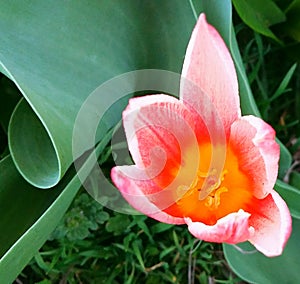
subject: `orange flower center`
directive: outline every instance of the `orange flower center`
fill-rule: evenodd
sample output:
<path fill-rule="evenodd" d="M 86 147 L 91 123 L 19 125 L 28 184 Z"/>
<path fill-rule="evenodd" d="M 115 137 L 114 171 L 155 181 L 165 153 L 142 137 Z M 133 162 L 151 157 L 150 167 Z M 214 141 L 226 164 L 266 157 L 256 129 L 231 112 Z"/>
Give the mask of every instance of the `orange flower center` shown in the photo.
<path fill-rule="evenodd" d="M 163 211 L 177 217 L 188 217 L 195 221 L 203 222 L 208 225 L 213 225 L 221 218 L 233 212 L 237 212 L 240 208 L 246 210 L 252 202 L 252 193 L 250 179 L 240 169 L 237 156 L 229 145 L 226 151 L 226 158 L 221 175 L 216 175 L 215 168 L 209 169 L 212 150 L 210 144 L 200 145 L 200 164 L 195 178 L 190 186 L 183 185 L 177 186 L 177 192 L 178 198 L 175 204 Z M 199 198 L 200 194 L 203 189 L 204 179 L 207 179 L 204 198 Z M 184 168 L 192 166 L 182 162 Z"/>
<path fill-rule="evenodd" d="M 223 186 L 221 186 L 221 184 L 224 180 L 224 176 L 229 172 L 227 170 L 223 170 L 222 174 L 220 178 L 217 177 L 215 173 L 215 169 L 213 169 L 208 173 L 199 172 L 197 178 L 195 179 L 197 182 L 196 187 L 198 191 L 202 191 L 203 190 L 201 184 L 203 184 L 204 179 L 208 179 L 209 190 L 210 192 L 206 198 L 204 198 L 205 200 L 205 206 L 207 206 L 209 210 L 214 210 L 218 208 L 220 204 L 221 200 L 220 198 L 222 193 L 227 192 L 229 192 L 228 191 L 227 187 Z M 194 188 L 191 188 L 192 191 L 195 190 L 195 185 Z"/>

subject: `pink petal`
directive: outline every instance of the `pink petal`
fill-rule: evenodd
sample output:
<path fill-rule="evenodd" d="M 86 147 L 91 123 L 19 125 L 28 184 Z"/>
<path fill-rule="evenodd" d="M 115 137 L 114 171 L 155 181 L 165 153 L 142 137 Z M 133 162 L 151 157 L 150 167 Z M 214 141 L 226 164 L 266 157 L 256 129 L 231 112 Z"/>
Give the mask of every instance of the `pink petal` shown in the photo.
<path fill-rule="evenodd" d="M 211 109 L 215 108 L 221 119 L 226 133 L 228 133 L 231 124 L 241 115 L 239 98 L 238 93 L 238 83 L 235 68 L 230 54 L 223 40 L 214 27 L 208 24 L 204 14 L 201 14 L 192 34 L 190 41 L 188 45 L 182 71 L 181 92 L 180 97 L 186 105 L 189 105 L 198 112 L 199 116 L 207 120 L 203 114 L 211 112 Z M 211 101 L 209 104 L 204 94 L 206 94 Z M 191 81 L 198 86 L 196 87 L 189 83 Z"/>
<path fill-rule="evenodd" d="M 194 165 L 195 171 L 195 175 L 197 170 L 199 155 L 197 156 L 198 146 L 194 130 L 194 121 L 188 109 L 178 100 L 166 95 L 153 95 L 131 99 L 127 108 L 123 113 L 123 123 L 130 152 L 135 163 L 140 168 L 144 168 L 147 173 L 147 179 L 154 179 L 163 189 L 174 180 L 180 165 L 184 163 Z M 189 181 L 192 183 L 194 176 Z"/>
<path fill-rule="evenodd" d="M 123 196 L 132 207 L 146 215 L 155 219 L 161 222 L 172 224 L 183 224 L 185 223 L 183 218 L 174 217 L 164 212 L 150 201 L 149 198 L 151 198 L 155 200 L 160 199 L 161 205 L 167 207 L 174 203 L 174 199 L 170 199 L 170 195 L 159 194 L 159 190 L 160 190 L 153 180 L 146 180 L 145 177 L 146 173 L 139 169 L 135 166 L 119 166 L 113 168 L 111 172 L 111 176 L 112 180 Z M 161 200 L 165 197 L 166 195 L 166 200 Z M 166 203 L 163 205 L 161 204 Z"/>
<path fill-rule="evenodd" d="M 278 165 L 280 150 L 278 145 L 275 140 L 275 132 L 272 127 L 259 118 L 252 116 L 245 116 L 234 122 L 231 128 L 230 143 L 239 159 L 240 168 L 247 176 L 251 178 L 252 186 L 254 195 L 258 198 L 263 198 L 272 190 L 277 178 L 278 170 Z"/>
<path fill-rule="evenodd" d="M 234 244 L 248 240 L 251 236 L 253 232 L 253 228 L 249 226 L 249 220 L 250 214 L 242 210 L 237 211 L 239 212 L 229 214 L 226 216 L 218 220 L 216 224 L 211 226 L 198 222 L 194 222 L 189 218 L 185 218 L 189 231 L 193 235 L 197 238 L 205 241 L 221 243 L 223 242 L 227 243 Z"/>
<path fill-rule="evenodd" d="M 264 199 L 258 201 L 257 211 L 252 213 L 249 221 L 250 225 L 254 227 L 255 231 L 252 237 L 250 238 L 250 242 L 260 251 L 264 254 L 269 257 L 277 256 L 281 254 L 286 243 L 291 233 L 291 216 L 288 208 L 284 200 L 280 197 L 278 193 L 272 190 L 270 194 Z"/>

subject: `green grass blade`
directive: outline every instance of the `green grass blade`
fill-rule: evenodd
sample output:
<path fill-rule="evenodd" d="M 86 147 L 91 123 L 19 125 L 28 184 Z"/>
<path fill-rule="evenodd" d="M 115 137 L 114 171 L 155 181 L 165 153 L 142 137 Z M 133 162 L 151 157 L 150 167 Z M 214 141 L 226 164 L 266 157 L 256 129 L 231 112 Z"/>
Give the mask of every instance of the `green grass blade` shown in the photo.
<path fill-rule="evenodd" d="M 292 65 L 276 90 L 269 100 L 271 102 L 275 100 L 277 98 L 289 90 L 286 89 L 296 69 L 297 65 L 296 63 Z"/>

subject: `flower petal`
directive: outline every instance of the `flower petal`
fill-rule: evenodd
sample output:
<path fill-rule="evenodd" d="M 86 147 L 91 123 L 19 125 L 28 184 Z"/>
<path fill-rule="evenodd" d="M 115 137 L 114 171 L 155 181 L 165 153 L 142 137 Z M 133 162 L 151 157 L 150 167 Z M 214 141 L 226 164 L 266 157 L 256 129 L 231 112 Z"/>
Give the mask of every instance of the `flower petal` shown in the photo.
<path fill-rule="evenodd" d="M 120 191 L 123 196 L 132 207 L 146 215 L 155 219 L 161 222 L 172 224 L 184 224 L 184 218 L 174 217 L 164 212 L 150 201 L 149 198 L 155 199 L 156 198 L 160 198 L 161 203 L 166 203 L 164 207 L 168 207 L 167 203 L 168 204 L 174 200 L 162 200 L 165 195 L 156 193 L 161 189 L 157 185 L 153 180 L 145 180 L 145 174 L 146 174 L 143 170 L 139 169 L 135 166 L 119 166 L 113 168 L 111 172 L 111 177 L 113 181 L 116 186 Z"/>
<path fill-rule="evenodd" d="M 216 224 L 211 226 L 198 222 L 194 222 L 189 218 L 185 218 L 189 231 L 193 235 L 197 238 L 205 241 L 221 243 L 223 242 L 227 243 L 234 244 L 248 240 L 251 236 L 253 232 L 253 228 L 249 226 L 249 220 L 250 214 L 242 210 L 237 211 L 239 212 L 229 214 L 226 216 L 218 220 Z"/>
<path fill-rule="evenodd" d="M 230 54 L 223 40 L 214 27 L 208 24 L 204 14 L 201 14 L 192 34 L 190 41 L 188 45 L 182 71 L 181 90 L 180 96 L 184 103 L 191 106 L 202 116 L 203 113 L 208 112 L 211 104 L 216 108 L 222 120 L 226 133 L 228 132 L 232 123 L 241 115 L 239 98 L 238 93 L 238 85 L 236 71 Z M 202 95 L 208 95 L 212 104 L 203 103 Z M 190 81 L 198 86 L 198 90 L 189 83 Z"/>
<path fill-rule="evenodd" d="M 278 173 L 278 165 L 280 150 L 278 145 L 275 140 L 275 132 L 272 127 L 259 118 L 252 116 L 244 116 L 231 125 L 230 143 L 239 159 L 240 168 L 251 180 L 254 195 L 258 198 L 263 198 L 273 189 Z"/>
<path fill-rule="evenodd" d="M 152 179 L 156 178 L 156 182 L 163 188 L 169 185 L 177 176 L 181 163 L 192 163 L 195 167 L 195 175 L 197 170 L 199 155 L 197 157 L 198 146 L 194 130 L 194 121 L 188 109 L 178 100 L 166 95 L 153 95 L 131 99 L 127 108 L 123 113 L 123 123 L 130 152 L 135 163 L 140 168 L 144 168 L 148 175 L 148 179 Z M 185 157 L 186 153 L 190 153 L 193 152 L 193 155 L 189 154 L 190 157 Z M 190 178 L 192 183 L 194 176 Z"/>
<path fill-rule="evenodd" d="M 286 243 L 291 233 L 291 216 L 288 208 L 286 204 L 276 191 L 272 190 L 270 194 L 265 198 L 258 201 L 257 211 L 252 214 L 249 221 L 250 225 L 254 227 L 255 231 L 253 235 L 250 239 L 250 242 L 260 251 L 269 257 L 277 256 L 281 254 Z"/>

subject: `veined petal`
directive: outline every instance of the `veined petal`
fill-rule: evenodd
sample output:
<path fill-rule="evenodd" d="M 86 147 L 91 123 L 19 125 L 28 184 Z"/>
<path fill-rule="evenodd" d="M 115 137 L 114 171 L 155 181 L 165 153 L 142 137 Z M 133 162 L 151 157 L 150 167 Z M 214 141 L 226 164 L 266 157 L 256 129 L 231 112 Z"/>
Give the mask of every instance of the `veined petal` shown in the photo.
<path fill-rule="evenodd" d="M 194 130 L 194 122 L 192 116 L 187 108 L 178 100 L 166 95 L 152 95 L 143 97 L 131 99 L 127 108 L 123 113 L 123 123 L 130 152 L 135 163 L 140 168 L 144 168 L 148 175 L 148 179 L 155 179 L 162 189 L 169 185 L 176 177 L 182 163 L 192 163 L 195 167 L 195 175 L 197 170 L 199 155 L 197 157 L 198 146 Z M 193 153 L 190 157 L 184 157 L 185 153 Z M 190 178 L 190 183 L 192 183 L 194 176 Z M 190 152 L 185 150 L 190 148 Z"/>
<path fill-rule="evenodd" d="M 113 168 L 111 172 L 111 176 L 112 180 L 123 196 L 132 207 L 146 215 L 155 219 L 161 222 L 172 224 L 184 224 L 184 218 L 174 217 L 164 212 L 149 200 L 151 199 L 155 202 L 156 201 L 160 201 L 160 206 L 168 207 L 175 201 L 170 199 L 172 197 L 169 195 L 164 195 L 161 190 L 153 180 L 146 180 L 147 173 L 133 165 L 134 166 L 118 166 Z M 164 197 L 166 197 L 164 201 Z"/>
<path fill-rule="evenodd" d="M 210 99 L 212 104 L 216 109 L 222 120 L 226 133 L 228 133 L 231 124 L 241 115 L 239 98 L 238 93 L 238 85 L 236 71 L 230 54 L 223 40 L 215 28 L 208 24 L 204 14 L 201 14 L 192 34 L 190 41 L 187 48 L 186 55 L 183 66 L 180 94 L 181 98 L 185 104 L 190 105 L 202 116 L 202 113 L 208 112 L 207 108 L 213 107 L 207 104 L 203 104 L 203 100 L 200 96 L 207 95 Z M 198 88 L 194 87 L 189 81 L 193 82 Z"/>
<path fill-rule="evenodd" d="M 253 233 L 254 229 L 249 225 L 250 214 L 242 210 L 237 211 L 239 212 L 232 213 L 218 220 L 216 224 L 211 226 L 210 225 L 206 225 L 200 222 L 194 222 L 189 218 L 185 218 L 186 223 L 191 234 L 197 238 L 205 241 L 221 243 L 223 242 L 231 244 L 235 244 L 241 242 L 243 242 L 249 239 Z"/>
<path fill-rule="evenodd" d="M 258 205 L 255 212 L 253 212 L 249 220 L 249 224 L 254 227 L 255 231 L 253 235 L 250 239 L 250 242 L 260 251 L 264 254 L 269 257 L 277 256 L 281 254 L 286 243 L 291 233 L 291 216 L 288 208 L 286 204 L 276 191 L 272 190 L 270 194 L 265 198 L 261 200 L 258 200 Z"/>
<path fill-rule="evenodd" d="M 263 198 L 272 190 L 277 178 L 278 170 L 278 165 L 280 150 L 278 145 L 275 140 L 275 132 L 272 127 L 259 118 L 252 116 L 244 116 L 232 124 L 230 138 L 230 144 L 239 159 L 240 169 L 250 178 L 252 185 L 254 195 L 258 198 Z"/>

